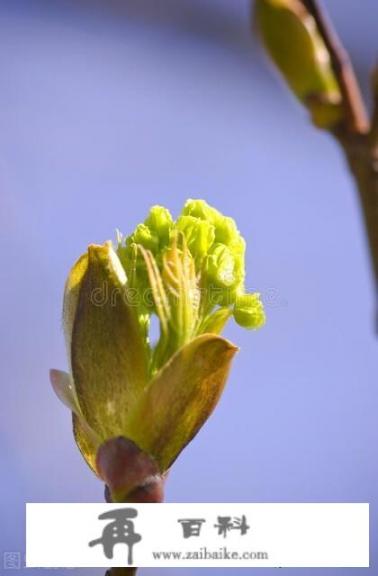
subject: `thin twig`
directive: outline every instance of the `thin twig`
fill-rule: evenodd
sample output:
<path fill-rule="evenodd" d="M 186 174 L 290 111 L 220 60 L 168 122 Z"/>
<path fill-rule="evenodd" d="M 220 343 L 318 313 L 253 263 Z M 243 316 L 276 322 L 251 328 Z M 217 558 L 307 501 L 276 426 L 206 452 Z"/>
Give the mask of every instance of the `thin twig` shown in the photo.
<path fill-rule="evenodd" d="M 372 86 L 373 106 L 373 111 L 371 125 L 371 130 L 369 136 L 370 144 L 373 149 L 378 149 L 378 62 L 373 70 L 372 77 L 372 83 L 371 81 Z"/>
<path fill-rule="evenodd" d="M 137 571 L 137 568 L 133 567 L 128 568 L 118 567 L 119 568 L 115 567 L 112 568 L 106 572 L 105 576 L 135 576 Z"/>
<path fill-rule="evenodd" d="M 360 204 L 365 225 L 375 283 L 375 293 L 377 305 L 376 316 L 376 328 L 378 331 L 378 149 L 371 148 L 369 144 L 369 138 L 366 136 L 352 135 L 348 139 L 347 135 L 339 134 L 339 141 L 345 153 L 349 166 L 354 177 L 359 195 Z"/>
<path fill-rule="evenodd" d="M 337 34 L 317 0 L 301 0 L 315 20 L 317 27 L 330 55 L 331 63 L 335 75 L 339 83 L 346 112 L 346 122 L 335 129 L 333 133 L 344 151 L 347 161 L 356 184 L 369 247 L 375 284 L 375 296 L 378 303 L 378 71 L 373 75 L 374 97 L 375 104 L 372 122 L 370 122 L 357 80 L 348 54 L 344 48 Z"/>

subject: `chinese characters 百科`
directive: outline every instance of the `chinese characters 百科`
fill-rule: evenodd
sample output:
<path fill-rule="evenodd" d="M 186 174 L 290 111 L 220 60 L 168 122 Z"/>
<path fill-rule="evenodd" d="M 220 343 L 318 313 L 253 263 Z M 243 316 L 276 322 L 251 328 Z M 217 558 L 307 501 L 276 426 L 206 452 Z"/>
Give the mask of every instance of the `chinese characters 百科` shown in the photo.
<path fill-rule="evenodd" d="M 222 536 L 226 538 L 228 533 L 233 530 L 238 530 L 242 536 L 246 534 L 250 527 L 247 523 L 246 515 L 242 515 L 241 517 L 221 516 L 217 516 L 217 524 L 214 524 L 214 528 L 218 528 L 218 535 Z M 197 518 L 185 518 L 177 520 L 182 525 L 183 533 L 183 538 L 200 537 L 201 527 L 206 521 L 205 519 Z"/>

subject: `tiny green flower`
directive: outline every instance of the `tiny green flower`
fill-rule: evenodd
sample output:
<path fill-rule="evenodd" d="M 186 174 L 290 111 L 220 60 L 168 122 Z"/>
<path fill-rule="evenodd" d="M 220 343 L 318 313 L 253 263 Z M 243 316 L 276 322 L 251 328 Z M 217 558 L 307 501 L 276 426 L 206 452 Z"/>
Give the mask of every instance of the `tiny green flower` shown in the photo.
<path fill-rule="evenodd" d="M 215 228 L 212 223 L 189 215 L 183 215 L 177 220 L 176 227 L 179 230 L 183 233 L 188 248 L 191 254 L 198 262 L 202 262 L 214 242 L 215 236 Z"/>
<path fill-rule="evenodd" d="M 159 240 L 159 245 L 160 249 L 167 245 L 169 241 L 170 236 L 170 232 L 173 225 L 173 220 L 169 210 L 163 207 L 156 205 L 151 208 L 148 216 L 145 221 L 145 225 L 154 233 Z"/>
<path fill-rule="evenodd" d="M 159 246 L 159 238 L 154 229 L 153 231 L 150 227 L 143 223 L 140 223 L 136 228 L 133 234 L 132 239 L 133 243 L 141 245 L 152 252 L 154 254 L 158 252 Z"/>
<path fill-rule="evenodd" d="M 64 297 L 63 315 L 70 373 L 51 370 L 51 380 L 58 397 L 72 410 L 74 437 L 88 465 L 107 483 L 112 499 L 145 498 L 162 491 L 152 481 L 145 485 L 138 476 L 143 470 L 164 475 L 182 450 L 198 431 L 214 409 L 224 387 L 236 347 L 219 335 L 232 315 L 240 325 L 249 328 L 259 328 L 265 320 L 263 307 L 258 294 L 246 294 L 244 287 L 245 274 L 244 263 L 245 243 L 232 219 L 224 216 L 201 200 L 189 200 L 175 223 L 166 207 L 154 206 L 146 219 L 125 239 L 119 233 L 117 244 L 91 245 L 74 265 L 67 279 Z M 157 317 L 160 329 L 158 340 L 151 343 L 150 328 L 152 317 Z M 130 457 L 135 464 L 134 473 L 123 470 Z"/>
<path fill-rule="evenodd" d="M 217 242 L 212 248 L 207 259 L 207 271 L 208 279 L 214 283 L 214 285 L 227 289 L 234 286 L 241 280 L 236 273 L 236 265 L 235 256 L 232 250 L 226 245 Z"/>
<path fill-rule="evenodd" d="M 234 317 L 236 321 L 240 326 L 251 329 L 257 329 L 264 325 L 265 321 L 265 314 L 263 306 L 258 293 L 253 294 L 245 294 L 238 296 L 234 305 Z"/>

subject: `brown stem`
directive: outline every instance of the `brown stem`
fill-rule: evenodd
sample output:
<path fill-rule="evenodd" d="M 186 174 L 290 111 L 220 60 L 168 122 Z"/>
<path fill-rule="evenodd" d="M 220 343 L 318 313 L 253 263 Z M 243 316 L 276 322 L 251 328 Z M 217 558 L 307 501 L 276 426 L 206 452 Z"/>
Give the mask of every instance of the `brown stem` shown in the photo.
<path fill-rule="evenodd" d="M 105 576 L 135 576 L 137 571 L 136 567 L 127 568 L 119 567 L 117 568 L 112 568 L 106 572 Z"/>
<path fill-rule="evenodd" d="M 135 576 L 137 571 L 136 567 L 127 568 L 119 567 L 117 568 L 112 568 L 106 572 L 105 576 Z"/>
<path fill-rule="evenodd" d="M 123 502 L 128 502 L 132 503 L 141 502 L 139 503 L 148 502 L 153 503 L 162 502 L 164 497 L 164 483 L 168 473 L 163 474 L 165 475 L 155 477 L 145 484 L 138 487 L 129 493 L 127 499 L 123 500 Z M 114 567 L 106 572 L 105 576 L 135 576 L 137 571 L 137 567 Z M 108 486 L 105 486 L 105 491 L 104 493 L 105 501 L 109 503 L 113 502 L 110 490 Z"/>
<path fill-rule="evenodd" d="M 368 244 L 371 256 L 371 260 L 374 277 L 377 302 L 378 305 L 378 145 L 373 142 L 371 133 L 366 135 L 356 134 L 350 134 L 344 132 L 335 134 L 344 151 L 351 171 L 356 182 L 362 213 L 366 228 Z"/>
<path fill-rule="evenodd" d="M 378 63 L 373 71 L 371 85 L 372 83 L 373 105 L 373 111 L 371 125 L 370 136 L 369 134 L 371 148 L 376 150 L 378 147 Z"/>
<path fill-rule="evenodd" d="M 137 567 L 114 567 L 110 569 L 105 573 L 105 576 L 135 576 L 137 572 Z M 105 500 L 106 502 L 111 503 L 112 501 L 108 487 L 106 485 L 104 494 Z"/>
<path fill-rule="evenodd" d="M 316 23 L 319 32 L 329 52 L 333 70 L 339 84 L 341 91 L 346 113 L 346 120 L 334 133 L 344 152 L 352 174 L 355 180 L 358 192 L 362 214 L 365 225 L 375 284 L 376 306 L 378 305 L 378 67 L 373 75 L 373 83 L 374 108 L 372 121 L 370 122 L 356 77 L 348 54 L 344 48 L 337 34 L 317 0 L 302 0 L 304 4 L 312 15 Z"/>

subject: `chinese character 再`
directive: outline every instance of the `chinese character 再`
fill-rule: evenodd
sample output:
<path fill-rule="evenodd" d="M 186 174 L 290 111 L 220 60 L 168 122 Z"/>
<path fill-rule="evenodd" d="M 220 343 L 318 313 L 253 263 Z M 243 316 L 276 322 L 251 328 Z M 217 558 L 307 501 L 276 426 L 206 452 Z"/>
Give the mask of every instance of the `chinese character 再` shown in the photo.
<path fill-rule="evenodd" d="M 232 530 L 240 530 L 240 535 L 245 535 L 250 527 L 247 523 L 246 517 L 244 514 L 242 517 L 233 519 L 229 516 L 222 517 L 218 515 L 218 524 L 215 524 L 214 527 L 218 528 L 218 535 L 223 535 L 224 538 L 226 538 L 228 532 Z"/>
<path fill-rule="evenodd" d="M 199 536 L 202 524 L 205 522 L 205 519 L 179 519 L 178 522 L 182 525 L 183 531 L 183 536 L 184 538 L 188 538 L 192 536 Z"/>
<path fill-rule="evenodd" d="M 102 537 L 88 543 L 90 547 L 92 547 L 98 544 L 102 544 L 105 556 L 109 559 L 113 559 L 113 550 L 115 545 L 119 543 L 125 543 L 128 547 L 128 557 L 127 561 L 130 566 L 133 563 L 132 558 L 132 553 L 133 545 L 140 541 L 142 537 L 134 531 L 134 526 L 133 521 L 129 518 L 135 518 L 138 513 L 135 509 L 129 508 L 121 508 L 123 509 L 113 510 L 102 514 L 97 518 L 102 519 L 112 519 L 113 521 L 103 528 Z"/>
<path fill-rule="evenodd" d="M 17 570 L 21 569 L 21 556 L 20 552 L 4 552 L 3 557 L 3 566 L 4 570 L 12 569 L 16 569 Z"/>

